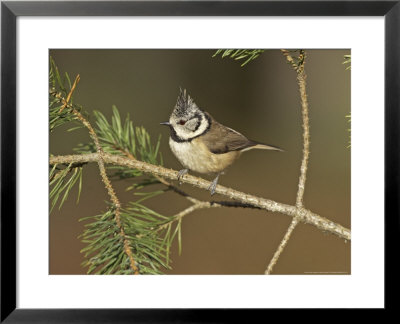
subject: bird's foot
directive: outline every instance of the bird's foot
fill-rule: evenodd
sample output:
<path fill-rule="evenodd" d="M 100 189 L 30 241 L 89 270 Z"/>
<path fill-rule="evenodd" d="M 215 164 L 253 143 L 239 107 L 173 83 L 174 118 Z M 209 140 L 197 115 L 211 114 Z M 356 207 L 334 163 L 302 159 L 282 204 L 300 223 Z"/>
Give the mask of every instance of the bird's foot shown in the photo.
<path fill-rule="evenodd" d="M 179 183 L 181 183 L 181 177 L 182 179 L 184 175 L 188 173 L 189 170 L 187 169 L 183 169 L 179 171 L 178 174 L 178 178 L 177 176 Z"/>
<path fill-rule="evenodd" d="M 211 195 L 214 195 L 215 193 L 216 187 L 218 182 L 219 176 L 221 174 L 218 174 L 216 178 L 213 181 L 208 188 L 208 189 L 211 193 Z"/>

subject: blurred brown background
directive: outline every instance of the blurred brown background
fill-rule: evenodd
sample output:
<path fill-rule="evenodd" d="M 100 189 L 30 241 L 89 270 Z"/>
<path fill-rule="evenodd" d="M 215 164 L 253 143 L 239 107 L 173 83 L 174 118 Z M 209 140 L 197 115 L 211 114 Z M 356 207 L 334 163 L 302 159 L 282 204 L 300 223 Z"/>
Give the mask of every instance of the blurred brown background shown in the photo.
<path fill-rule="evenodd" d="M 280 50 L 268 50 L 257 59 L 244 67 L 230 58 L 212 57 L 216 50 L 50 50 L 61 72 L 68 72 L 72 80 L 79 73 L 81 80 L 75 92 L 74 102 L 81 104 L 87 111 L 100 110 L 110 119 L 112 104 L 117 106 L 123 120 L 128 112 L 135 125 L 143 125 L 155 140 L 162 133 L 161 150 L 165 166 L 178 170 L 182 167 L 171 152 L 168 144 L 169 130 L 158 123 L 167 120 L 175 104 L 180 86 L 186 88 L 197 104 L 220 122 L 242 133 L 251 139 L 284 148 L 284 153 L 257 150 L 244 153 L 218 182 L 222 185 L 287 204 L 295 203 L 302 152 L 302 134 L 300 102 L 295 72 L 286 62 Z M 350 173 L 349 124 L 346 116 L 350 111 L 350 70 L 345 70 L 343 57 L 350 50 L 307 50 L 306 68 L 311 132 L 311 152 L 304 199 L 305 207 L 350 229 Z M 258 210 L 235 208 L 219 208 L 208 210 L 199 210 L 185 217 L 182 226 L 182 253 L 179 257 L 176 242 L 172 250 L 172 270 L 167 274 L 263 274 L 291 221 L 289 216 Z M 50 274 L 85 274 L 87 270 L 79 265 L 84 260 L 80 251 L 84 246 L 77 237 L 82 233 L 83 225 L 78 219 L 97 214 L 106 209 L 107 194 L 101 182 L 97 167 L 93 164 L 84 167 L 83 186 L 80 203 L 76 204 L 76 189 L 61 209 L 55 208 L 50 216 Z M 350 243 L 308 225 L 299 224 L 274 269 L 273 274 L 302 274 L 311 272 L 332 273 L 350 273 Z M 57 129 L 50 135 L 50 152 L 55 155 L 72 153 L 77 144 L 90 141 L 86 129 L 67 133 L 68 125 Z M 189 205 L 188 201 L 173 193 L 167 193 L 147 202 L 148 206 L 166 215 L 172 215 Z M 135 199 L 131 192 L 125 192 L 130 181 L 118 181 L 113 184 L 122 203 Z M 199 199 L 210 199 L 210 193 L 182 185 L 183 189 Z M 225 199 L 216 195 L 211 199 L 218 200 Z M 213 176 L 203 176 L 211 180 Z"/>

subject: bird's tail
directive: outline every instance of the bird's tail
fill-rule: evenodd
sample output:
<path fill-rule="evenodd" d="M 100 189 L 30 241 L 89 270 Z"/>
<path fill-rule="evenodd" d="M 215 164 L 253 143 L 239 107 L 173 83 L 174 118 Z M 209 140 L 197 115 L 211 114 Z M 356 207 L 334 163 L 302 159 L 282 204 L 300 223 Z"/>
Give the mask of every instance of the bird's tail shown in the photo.
<path fill-rule="evenodd" d="M 242 151 L 242 152 L 247 151 L 253 149 L 259 149 L 272 150 L 279 151 L 283 152 L 284 150 L 278 147 L 265 144 L 257 142 L 252 141 L 252 145 L 248 147 L 243 150 Z"/>

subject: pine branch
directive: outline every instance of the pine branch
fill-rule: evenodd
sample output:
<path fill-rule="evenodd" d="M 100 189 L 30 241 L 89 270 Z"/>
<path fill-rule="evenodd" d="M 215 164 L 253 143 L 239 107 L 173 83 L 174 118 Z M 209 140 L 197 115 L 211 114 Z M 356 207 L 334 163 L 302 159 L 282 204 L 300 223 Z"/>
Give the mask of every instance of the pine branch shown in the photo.
<path fill-rule="evenodd" d="M 58 164 L 53 165 L 49 175 L 49 183 L 51 187 L 49 197 L 51 201 L 51 205 L 50 212 L 51 212 L 61 197 L 59 205 L 59 210 L 68 197 L 69 193 L 73 187 L 78 181 L 79 185 L 79 190 L 78 192 L 77 203 L 79 200 L 82 184 L 82 164 L 68 163 L 64 168 L 60 169 Z"/>
<path fill-rule="evenodd" d="M 301 49 L 298 57 L 293 56 L 291 53 L 296 53 L 300 51 L 298 50 L 290 50 L 282 49 L 281 51 L 284 56 L 286 57 L 287 63 L 289 63 L 296 72 L 300 72 L 299 70 L 303 69 L 304 67 L 304 63 L 305 57 L 303 49 L 302 51 Z"/>
<path fill-rule="evenodd" d="M 117 108 L 113 105 L 112 109 L 113 113 L 110 124 L 102 113 L 97 111 L 93 112 L 96 122 L 96 127 L 95 132 L 99 138 L 99 142 L 104 152 L 117 155 L 123 155 L 129 158 L 135 158 L 136 155 L 140 160 L 154 164 L 162 165 L 162 158 L 159 152 L 160 142 L 160 136 L 154 146 L 152 143 L 150 136 L 146 130 L 142 127 L 134 127 L 132 122 L 129 118 L 129 113 L 124 122 L 121 119 Z M 120 166 L 112 166 L 107 168 L 113 172 L 112 178 L 124 179 L 142 177 L 143 173 L 137 170 L 128 169 Z M 138 189 L 151 184 L 159 183 L 160 181 L 154 177 L 150 177 L 134 183 L 127 189 Z M 96 152 L 96 146 L 92 143 L 87 143 L 83 144 L 79 144 L 75 151 L 79 153 L 89 153 Z"/>
<path fill-rule="evenodd" d="M 86 259 L 81 265 L 88 268 L 87 274 L 95 273 L 96 274 L 124 273 L 128 274 L 133 273 L 129 266 L 130 263 L 124 247 L 124 241 L 119 233 L 120 231 L 116 221 L 115 213 L 113 208 L 111 208 L 106 212 L 99 215 L 83 218 L 80 221 L 90 220 L 91 222 L 85 225 L 86 228 L 80 237 L 82 241 L 87 246 L 81 250 Z"/>
<path fill-rule="evenodd" d="M 350 230 L 321 216 L 306 209 L 277 202 L 267 199 L 258 197 L 219 185 L 216 188 L 216 193 L 233 199 L 241 203 L 250 205 L 273 212 L 277 212 L 283 214 L 293 217 L 299 215 L 301 221 L 315 226 L 322 231 L 331 233 L 339 237 L 347 240 L 351 240 L 351 235 Z M 102 157 L 105 163 L 113 164 L 139 170 L 143 172 L 155 175 L 172 180 L 176 180 L 178 175 L 178 171 L 136 160 L 129 159 L 125 157 L 112 155 L 105 153 Z M 50 165 L 62 163 L 89 163 L 98 162 L 99 156 L 96 152 L 90 154 L 74 155 L 54 156 L 50 157 Z M 185 175 L 180 181 L 201 189 L 207 190 L 211 182 L 191 175 Z"/>
<path fill-rule="evenodd" d="M 129 207 L 122 209 L 105 171 L 104 161 L 100 158 L 98 162 L 101 176 L 112 201 L 110 209 L 106 212 L 97 216 L 84 218 L 83 220 L 91 220 L 81 237 L 83 242 L 88 245 L 81 251 L 87 259 L 82 265 L 88 267 L 88 273 L 103 274 L 136 274 L 141 273 L 160 274 L 160 266 L 168 268 L 170 247 L 177 231 L 172 236 L 167 232 L 163 240 L 152 229 L 166 222 L 175 223 L 173 219 L 158 214 L 155 218 L 153 212 L 139 203 L 165 191 L 159 191 L 148 193 L 134 193 L 142 197 L 137 201 L 129 203 Z M 100 112 L 94 112 L 96 120 L 97 130 L 93 129 L 87 119 L 77 110 L 75 106 L 68 103 L 79 80 L 78 76 L 65 100 L 62 94 L 51 87 L 50 97 L 56 97 L 63 106 L 56 112 L 61 115 L 64 109 L 87 127 L 93 143 L 80 145 L 76 150 L 80 152 L 95 152 L 102 155 L 105 151 L 134 158 L 135 153 L 147 162 L 162 164 L 162 159 L 158 161 L 160 138 L 154 147 L 151 142 L 150 136 L 142 126 L 134 128 L 128 116 L 123 124 L 117 109 L 114 105 L 111 125 Z M 118 166 L 110 166 L 116 170 L 115 177 L 126 178 L 141 176 L 142 172 Z M 160 182 L 152 177 L 135 185 L 135 188 L 153 183 Z M 84 163 L 71 163 L 70 166 L 82 166 Z M 180 220 L 176 228 L 180 234 Z"/>
<path fill-rule="evenodd" d="M 72 87 L 69 76 L 66 72 L 63 80 L 61 76 L 56 65 L 52 58 L 50 58 L 49 87 L 50 85 L 49 102 L 49 124 L 50 132 L 54 132 L 54 129 L 69 122 L 77 120 L 75 115 L 71 113 L 70 109 L 64 109 L 68 106 L 64 103 L 72 102 L 72 96 L 76 86 L 79 81 L 78 79 Z M 58 89 L 60 96 L 55 96 L 51 95 L 52 92 L 56 92 L 56 89 Z M 64 84 L 67 80 L 70 90 L 69 91 Z M 75 109 L 80 111 L 80 108 L 76 106 Z M 64 98 L 68 98 L 68 100 L 64 100 Z"/>
<path fill-rule="evenodd" d="M 60 114 L 62 112 L 67 105 L 71 99 L 73 93 L 76 87 L 80 80 L 80 76 L 78 74 L 72 86 L 70 91 L 69 92 L 67 97 L 60 110 Z"/>
<path fill-rule="evenodd" d="M 101 274 L 135 274 L 130 265 L 131 261 L 125 251 L 125 241 L 119 234 L 120 230 L 114 214 L 115 209 L 112 206 L 108 211 L 102 214 L 81 219 L 81 221 L 90 220 L 89 224 L 85 225 L 86 229 L 80 237 L 87 246 L 81 251 L 87 259 L 82 265 L 88 268 L 88 273 Z M 157 214 L 137 203 L 131 203 L 125 209 L 121 209 L 120 217 L 124 227 L 125 233 L 125 238 L 129 240 L 130 246 L 135 255 L 136 265 L 142 274 L 161 274 L 159 268 L 162 266 L 168 268 L 166 260 L 166 250 L 162 247 L 161 240 L 154 231 L 153 227 L 157 225 L 164 219 L 168 222 L 169 218 Z"/>
<path fill-rule="evenodd" d="M 101 146 L 98 138 L 94 130 L 91 125 L 80 112 L 68 103 L 68 101 L 63 98 L 61 94 L 53 90 L 49 90 L 52 96 L 61 100 L 64 108 L 67 107 L 71 109 L 71 113 L 89 130 L 89 133 L 96 146 L 97 153 L 99 157 L 97 162 L 102 180 L 113 204 L 115 208 L 114 214 L 116 222 L 120 232 L 121 237 L 123 238 L 124 250 L 130 261 L 130 266 L 134 273 L 135 274 L 139 274 L 139 270 L 136 265 L 136 262 L 129 244 L 129 242 L 126 237 L 125 231 L 120 218 L 120 211 L 121 205 L 118 198 L 106 173 L 103 156 L 105 154 Z M 78 82 L 80 77 L 78 75 L 75 80 L 74 85 Z M 71 91 L 72 94 L 72 88 Z"/>
<path fill-rule="evenodd" d="M 262 53 L 266 50 L 260 49 L 228 49 L 222 50 L 224 49 L 219 49 L 214 53 L 213 57 L 219 56 L 220 54 L 222 58 L 227 57 L 229 57 L 235 60 L 244 62 L 241 65 L 242 67 L 254 60 Z"/>
<path fill-rule="evenodd" d="M 344 55 L 344 60 L 342 64 L 348 64 L 348 67 L 347 65 L 346 70 L 352 69 L 351 68 L 351 55 Z"/>

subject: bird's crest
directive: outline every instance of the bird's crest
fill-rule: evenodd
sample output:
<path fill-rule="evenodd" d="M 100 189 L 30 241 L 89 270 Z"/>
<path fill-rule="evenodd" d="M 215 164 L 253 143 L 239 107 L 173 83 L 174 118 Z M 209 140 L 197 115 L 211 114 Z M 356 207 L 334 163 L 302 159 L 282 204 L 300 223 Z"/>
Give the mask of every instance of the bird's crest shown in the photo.
<path fill-rule="evenodd" d="M 185 88 L 183 91 L 181 87 L 179 93 L 174 111 L 175 116 L 185 116 L 189 114 L 193 111 L 198 109 L 197 105 L 195 103 L 191 97 L 189 95 L 186 90 Z"/>

